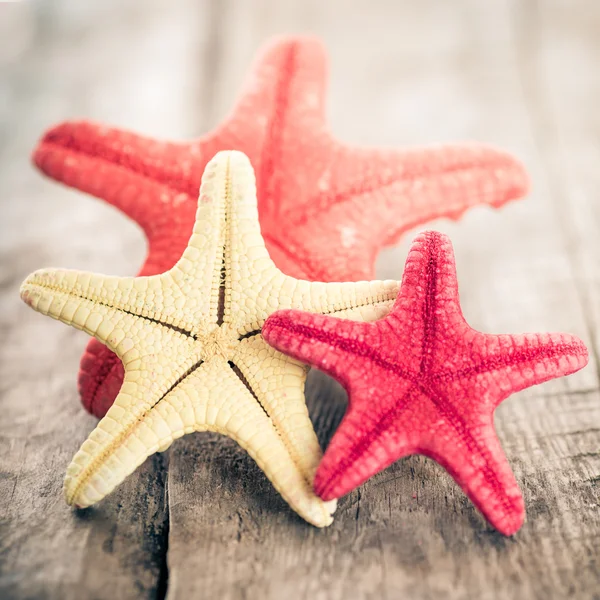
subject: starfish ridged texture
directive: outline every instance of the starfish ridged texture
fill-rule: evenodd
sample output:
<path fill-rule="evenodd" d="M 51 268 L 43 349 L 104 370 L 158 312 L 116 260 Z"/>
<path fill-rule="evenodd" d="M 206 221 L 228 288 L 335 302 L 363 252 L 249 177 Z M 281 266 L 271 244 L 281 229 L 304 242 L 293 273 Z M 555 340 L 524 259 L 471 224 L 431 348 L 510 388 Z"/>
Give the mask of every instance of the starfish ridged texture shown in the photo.
<path fill-rule="evenodd" d="M 499 403 L 513 393 L 535 384 L 575 372 L 587 364 L 588 352 L 579 338 L 566 334 L 489 335 L 473 330 L 465 321 L 460 308 L 454 258 L 451 244 L 447 237 L 435 232 L 427 232 L 417 237 L 409 253 L 399 295 L 390 313 L 375 323 L 364 324 L 294 311 L 280 311 L 268 318 L 263 328 L 263 338 L 280 351 L 320 369 L 337 379 L 348 391 L 349 403 L 346 415 L 333 437 L 315 476 L 315 492 L 326 500 L 340 497 L 401 457 L 417 453 L 432 457 L 449 472 L 487 519 L 502 533 L 510 535 L 519 530 L 524 518 L 523 499 L 495 432 L 493 414 Z"/>
<path fill-rule="evenodd" d="M 235 148 L 248 155 L 257 172 L 259 217 L 266 246 L 276 265 L 286 274 L 313 281 L 355 281 L 374 278 L 374 263 L 381 248 L 395 243 L 405 230 L 437 217 L 457 218 L 473 205 L 483 204 L 497 207 L 526 193 L 529 184 L 522 166 L 508 154 L 474 142 L 403 150 L 358 148 L 342 144 L 331 136 L 325 119 L 326 55 L 322 44 L 311 37 L 282 38 L 268 45 L 259 55 L 235 107 L 224 123 L 200 139 L 181 143 L 157 141 L 125 131 L 87 122 L 67 122 L 47 131 L 34 153 L 34 163 L 48 176 L 99 197 L 123 211 L 140 225 L 148 239 L 149 251 L 140 275 L 160 274 L 172 267 L 183 252 L 193 226 L 198 186 L 207 161 L 219 151 Z M 121 362 L 108 350 L 92 339 L 81 363 L 79 386 L 85 408 L 101 418 L 118 393 L 123 377 Z"/>
<path fill-rule="evenodd" d="M 106 495 L 151 454 L 166 449 L 173 440 L 189 432 L 211 430 L 230 436 L 248 451 L 292 508 L 315 526 L 329 525 L 334 505 L 322 502 L 312 491 L 312 479 L 322 454 L 308 414 L 303 394 L 307 368 L 269 347 L 259 332 L 267 316 L 278 308 L 297 308 L 363 319 L 377 319 L 388 311 L 398 290 L 398 282 L 318 283 L 299 280 L 283 274 L 268 256 L 258 222 L 254 174 L 246 156 L 238 152 L 221 152 L 210 162 L 203 176 L 193 233 L 178 263 L 165 274 L 132 278 L 111 277 L 66 270 L 42 270 L 31 275 L 22 285 L 22 297 L 32 308 L 89 333 L 112 350 L 123 361 L 125 380 L 113 405 L 77 453 L 67 471 L 64 488 L 67 502 L 85 508 Z"/>

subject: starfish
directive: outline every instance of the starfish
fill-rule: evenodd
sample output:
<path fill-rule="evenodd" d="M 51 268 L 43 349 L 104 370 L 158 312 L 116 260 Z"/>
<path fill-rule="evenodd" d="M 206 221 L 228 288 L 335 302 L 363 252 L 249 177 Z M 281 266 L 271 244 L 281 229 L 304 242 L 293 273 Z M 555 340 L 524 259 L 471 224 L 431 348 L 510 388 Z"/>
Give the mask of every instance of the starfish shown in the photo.
<path fill-rule="evenodd" d="M 89 333 L 112 350 L 123 361 L 125 380 L 113 405 L 77 453 L 67 471 L 64 488 L 67 503 L 86 508 L 106 495 L 151 454 L 165 449 L 177 438 L 189 432 L 211 430 L 230 436 L 247 450 L 291 507 L 315 526 L 329 525 L 334 504 L 324 503 L 314 495 L 311 484 L 321 453 L 304 400 L 305 367 L 269 347 L 261 337 L 260 328 L 270 313 L 283 306 L 360 318 L 376 319 L 389 310 L 397 291 L 397 282 L 317 283 L 299 280 L 283 274 L 270 259 L 259 229 L 254 173 L 246 156 L 238 152 L 221 152 L 209 163 L 202 180 L 193 233 L 178 263 L 161 276 L 111 277 L 67 270 L 41 270 L 28 277 L 21 289 L 22 297 L 32 308 Z"/>
<path fill-rule="evenodd" d="M 375 323 L 365 324 L 295 311 L 279 311 L 269 317 L 263 327 L 263 338 L 278 350 L 322 370 L 339 381 L 348 390 L 349 406 L 341 425 L 334 435 L 316 474 L 314 485 L 317 494 L 326 500 L 338 498 L 400 458 L 415 453 L 424 454 L 441 464 L 453 477 L 492 525 L 505 535 L 513 535 L 525 520 L 523 499 L 496 434 L 493 421 L 494 409 L 509 395 L 532 385 L 575 372 L 587 364 L 587 349 L 577 337 L 565 334 L 490 335 L 473 330 L 466 322 L 461 312 L 453 251 L 448 237 L 435 232 L 426 232 L 416 238 L 409 253 L 399 294 L 390 313 Z"/>
<path fill-rule="evenodd" d="M 275 40 L 259 54 L 236 106 L 224 123 L 200 139 L 181 143 L 157 141 L 125 131 L 88 122 L 66 122 L 45 133 L 33 156 L 35 164 L 48 176 L 106 200 L 137 222 L 146 234 L 149 250 L 140 275 L 159 274 L 172 267 L 180 256 L 192 231 L 199 180 L 207 161 L 218 151 L 235 148 L 247 154 L 257 171 L 260 225 L 270 256 L 284 273 L 312 281 L 354 281 L 374 278 L 374 263 L 381 248 L 395 243 L 404 231 L 436 217 L 458 218 L 467 209 L 479 203 L 497 207 L 526 193 L 529 182 L 521 165 L 508 154 L 483 145 L 471 143 L 400 150 L 367 149 L 344 145 L 330 135 L 325 119 L 326 53 L 319 41 L 306 37 L 292 37 Z M 120 361 L 104 347 L 92 339 L 81 361 L 79 388 L 85 408 L 101 418 L 113 401 L 124 377 Z"/>

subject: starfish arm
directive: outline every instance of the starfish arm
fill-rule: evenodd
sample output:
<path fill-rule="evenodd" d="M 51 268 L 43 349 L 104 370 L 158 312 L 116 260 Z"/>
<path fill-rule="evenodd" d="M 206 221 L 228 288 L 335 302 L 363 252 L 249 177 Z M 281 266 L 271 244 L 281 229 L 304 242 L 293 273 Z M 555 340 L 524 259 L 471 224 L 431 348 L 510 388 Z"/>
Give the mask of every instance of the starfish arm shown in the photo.
<path fill-rule="evenodd" d="M 59 124 L 46 132 L 33 153 L 33 163 L 46 175 L 65 184 L 102 199 L 114 206 L 138 223 L 151 239 L 160 230 L 172 230 L 177 223 L 176 215 L 181 213 L 182 205 L 188 204 L 192 215 L 195 208 L 198 185 L 203 166 L 212 154 L 203 154 L 213 151 L 199 143 L 189 144 L 158 141 L 127 131 L 85 121 L 76 121 Z"/>
<path fill-rule="evenodd" d="M 120 395 L 77 454 L 68 469 L 65 481 L 65 494 L 69 503 L 84 507 L 97 502 L 109 493 L 151 454 L 167 449 L 174 440 L 192 431 L 213 431 L 229 436 L 247 450 L 291 507 L 306 520 L 319 527 L 330 524 L 334 503 L 325 503 L 318 499 L 290 456 L 271 421 L 250 393 L 232 371 L 228 374 L 218 359 L 201 364 L 196 368 L 174 389 L 166 394 L 152 407 L 121 426 L 124 411 L 129 411 L 129 404 Z"/>
<path fill-rule="evenodd" d="M 184 291 L 173 284 L 169 272 L 160 276 L 146 277 L 116 277 L 64 269 L 42 269 L 33 273 L 26 279 L 21 288 L 21 297 L 36 310 L 78 328 L 90 332 L 90 327 L 85 318 L 86 313 L 102 315 L 118 315 L 119 319 L 130 321 L 140 317 L 160 322 L 177 329 L 189 331 L 192 326 L 178 311 L 178 306 L 185 302 Z M 113 351 L 113 346 L 101 330 L 91 334 Z M 165 298 L 165 290 L 169 282 L 171 287 L 169 298 Z M 71 314 L 78 306 L 82 309 Z"/>
<path fill-rule="evenodd" d="M 259 206 L 263 223 L 276 219 L 287 199 L 291 174 L 299 173 L 300 179 L 312 182 L 311 173 L 301 174 L 302 169 L 286 167 L 298 164 L 298 149 L 303 148 L 302 156 L 308 156 L 318 150 L 314 141 L 325 136 L 326 51 L 319 39 L 303 36 L 291 36 L 276 39 L 265 47 L 258 55 L 242 90 L 241 96 L 232 113 L 216 134 L 229 140 L 225 148 L 236 148 L 251 156 L 256 173 L 260 193 Z M 312 172 L 311 162 L 303 158 L 302 168 Z M 277 253 L 278 249 L 274 243 L 274 236 L 269 236 L 270 245 Z M 278 253 L 278 257 L 290 263 L 288 258 Z"/>
<path fill-rule="evenodd" d="M 308 413 L 304 393 L 307 368 L 293 359 L 278 352 L 266 344 L 261 335 L 255 335 L 242 341 L 232 360 L 252 389 L 258 400 L 273 422 L 291 456 L 307 481 L 311 484 L 318 464 L 323 455 Z"/>
<path fill-rule="evenodd" d="M 267 172 L 273 169 L 276 156 L 268 153 L 280 150 L 285 152 L 285 146 L 279 138 L 287 136 L 287 123 L 305 123 L 304 131 L 310 130 L 314 135 L 325 127 L 325 105 L 327 66 L 326 50 L 318 39 L 308 36 L 275 37 L 271 42 L 265 45 L 255 58 L 249 74 L 242 87 L 239 99 L 225 124 L 225 129 L 230 129 L 233 142 L 240 135 L 234 130 L 241 121 L 252 128 L 240 143 L 245 144 L 248 137 L 258 140 L 264 150 L 261 162 L 266 175 L 273 175 Z M 244 149 L 243 145 L 233 147 Z"/>
<path fill-rule="evenodd" d="M 45 270 L 36 272 L 26 279 L 21 288 L 21 296 L 30 307 L 37 311 L 83 331 L 94 337 L 112 351 L 122 362 L 126 373 L 130 378 L 139 371 L 140 361 L 145 360 L 145 368 L 153 370 L 153 377 L 172 377 L 172 368 L 155 364 L 160 353 L 164 364 L 171 364 L 178 357 L 177 367 L 173 370 L 176 379 L 194 362 L 193 338 L 167 326 L 159 326 L 153 321 L 131 313 L 127 310 L 99 302 L 93 294 L 83 295 L 86 284 L 93 286 L 95 277 L 98 284 L 103 278 L 105 285 L 113 279 L 75 271 Z M 97 287 L 102 290 L 109 289 L 106 285 Z"/>
<path fill-rule="evenodd" d="M 392 306 L 398 290 L 398 282 L 392 280 L 384 281 L 332 283 L 312 282 L 295 279 L 282 274 L 273 265 L 273 269 L 264 269 L 256 284 L 261 290 L 261 294 L 253 299 L 253 312 L 255 317 L 252 324 L 248 325 L 249 330 L 258 329 L 267 317 L 276 309 L 300 309 L 314 313 L 329 314 L 350 319 L 365 321 L 373 321 L 386 316 Z"/>
<path fill-rule="evenodd" d="M 484 401 L 494 408 L 503 400 L 513 393 L 549 380 L 571 374 L 583 368 L 588 363 L 588 352 L 584 343 L 574 335 L 563 333 L 549 333 L 512 335 L 508 334 L 496 335 L 485 334 L 472 331 L 454 349 L 455 354 L 446 361 L 446 368 L 435 373 L 434 380 L 451 387 L 458 396 L 463 390 L 470 389 L 470 394 L 478 397 L 478 402 Z"/>
<path fill-rule="evenodd" d="M 398 282 L 393 280 L 382 281 L 329 283 L 299 281 L 290 303 L 284 293 L 279 295 L 281 308 L 297 308 L 316 313 L 329 314 L 349 319 L 374 320 L 381 318 L 386 314 L 392 306 L 398 292 Z M 285 289 L 287 281 L 282 287 Z"/>
<path fill-rule="evenodd" d="M 262 330 L 262 335 L 265 341 L 280 352 L 318 369 L 335 378 L 344 385 L 366 368 L 363 360 L 377 359 L 378 353 L 374 349 L 383 341 L 379 329 L 376 325 L 295 310 L 282 310 L 274 313 L 266 320 Z"/>
<path fill-rule="evenodd" d="M 475 427 L 471 421 L 469 431 L 463 434 L 448 423 L 438 424 L 429 441 L 421 446 L 419 452 L 433 459 L 446 469 L 488 521 L 500 532 L 507 536 L 515 534 L 524 522 L 525 514 L 523 497 L 495 432 L 491 416 L 481 414 L 479 422 Z"/>
<path fill-rule="evenodd" d="M 120 302 L 102 304 L 102 299 L 106 298 L 119 289 L 118 278 L 106 277 L 72 270 L 50 269 L 42 269 L 31 274 L 23 283 L 20 291 L 22 300 L 36 311 L 61 321 L 66 324 L 87 332 L 111 350 L 116 352 L 121 341 L 126 338 L 125 332 L 138 326 L 139 317 L 123 310 Z"/>
<path fill-rule="evenodd" d="M 348 387 L 349 400 L 348 409 L 339 427 L 332 438 L 317 471 L 314 481 L 315 492 L 323 499 L 328 500 L 344 496 L 399 459 L 417 452 L 419 431 L 418 419 L 408 406 L 403 421 L 418 426 L 403 426 L 397 417 L 400 410 L 385 406 L 375 386 L 364 386 L 356 388 L 350 383 Z M 394 393 L 410 401 L 413 396 L 419 396 L 409 382 L 396 379 Z M 369 373 L 369 377 L 376 377 L 378 373 Z"/>
<path fill-rule="evenodd" d="M 527 193 L 529 186 L 527 174 L 521 163 L 509 154 L 489 146 L 476 143 L 450 144 L 404 150 L 383 150 L 354 148 L 339 144 L 333 149 L 326 173 L 321 174 L 321 181 L 348 181 L 342 189 L 329 190 L 321 185 L 318 196 L 307 199 L 306 205 L 296 206 L 288 216 L 296 226 L 316 219 L 331 220 L 330 216 L 324 218 L 325 213 L 341 217 L 340 225 L 368 222 L 373 228 L 371 240 L 383 239 L 387 245 L 394 244 L 405 231 L 425 222 L 441 217 L 459 218 L 467 209 L 480 204 L 498 207 Z"/>
<path fill-rule="evenodd" d="M 350 148 L 337 144 L 331 150 L 328 161 L 312 178 L 318 182 L 318 194 L 292 206 L 281 219 L 293 225 L 286 236 L 285 247 L 302 267 L 307 279 L 325 281 L 353 281 L 372 278 L 378 253 L 383 246 L 395 244 L 407 230 L 440 217 L 458 218 L 467 210 L 477 205 L 490 205 L 496 207 L 525 195 L 528 188 L 527 176 L 522 166 L 510 155 L 483 145 L 467 144 L 400 151 L 369 150 Z M 330 184 L 337 181 L 347 182 L 341 189 Z"/>
<path fill-rule="evenodd" d="M 412 355 L 419 354 L 421 363 L 417 370 L 429 371 L 434 370 L 445 361 L 447 353 L 452 353 L 452 345 L 447 340 L 460 340 L 462 335 L 470 329 L 464 319 L 459 301 L 455 262 L 452 246 L 448 237 L 438 232 L 426 231 L 416 237 L 408 253 L 399 294 L 389 315 L 385 320 L 384 325 L 389 328 L 389 334 L 395 336 L 397 346 Z"/>

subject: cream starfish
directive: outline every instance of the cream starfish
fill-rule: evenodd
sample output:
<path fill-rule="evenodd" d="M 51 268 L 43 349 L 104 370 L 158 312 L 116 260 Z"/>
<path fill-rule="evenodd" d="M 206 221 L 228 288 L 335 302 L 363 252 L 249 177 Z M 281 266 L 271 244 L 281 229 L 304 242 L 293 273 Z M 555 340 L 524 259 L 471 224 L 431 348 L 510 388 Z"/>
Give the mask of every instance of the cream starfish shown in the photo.
<path fill-rule="evenodd" d="M 277 309 L 294 308 L 370 321 L 386 315 L 397 293 L 398 282 L 312 283 L 285 276 L 272 262 L 265 247 L 258 220 L 254 173 L 246 156 L 234 151 L 218 153 L 206 167 L 201 186 L 197 214 L 192 236 L 179 262 L 169 271 L 158 276 L 130 278 L 111 277 L 66 270 L 41 270 L 29 276 L 20 289 L 23 300 L 36 310 L 90 333 L 114 351 L 124 363 L 125 379 L 115 403 L 76 454 L 66 473 L 64 491 L 67 502 L 83 508 L 101 500 L 152 453 L 164 450 L 178 437 L 194 431 L 215 431 L 233 438 L 252 456 L 290 506 L 305 519 L 318 527 L 331 523 L 335 504 L 322 502 L 312 491 L 312 480 L 322 454 L 307 411 L 303 393 L 307 367 L 269 347 L 259 332 L 266 318 Z"/>

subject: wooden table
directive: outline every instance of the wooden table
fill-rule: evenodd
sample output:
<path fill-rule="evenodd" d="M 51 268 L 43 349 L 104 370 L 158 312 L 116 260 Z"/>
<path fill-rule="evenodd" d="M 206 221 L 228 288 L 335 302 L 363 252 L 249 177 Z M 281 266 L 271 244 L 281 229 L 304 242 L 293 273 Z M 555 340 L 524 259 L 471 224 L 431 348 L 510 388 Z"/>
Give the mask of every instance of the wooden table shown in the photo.
<path fill-rule="evenodd" d="M 244 2 L 147 0 L 143 2 L 51 0 L 0 4 L 0 69 L 1 326 L 0 515 L 0 598 L 114 598 L 393 598 L 600 598 L 600 396 L 599 391 L 600 237 L 600 3 L 594 0 L 480 0 Z M 140 230 L 107 205 L 43 179 L 29 164 L 28 155 L 44 128 L 64 118 L 88 117 L 160 137 L 184 139 L 208 130 L 227 113 L 254 50 L 272 33 L 307 30 L 323 37 L 332 55 L 329 113 L 334 133 L 354 143 L 401 146 L 469 138 L 494 143 L 516 153 L 528 166 L 534 187 L 528 199 L 500 210 L 475 209 L 458 223 L 436 222 L 430 226 L 450 234 L 455 244 L 464 313 L 473 326 L 487 332 L 565 330 L 583 337 L 592 352 L 589 366 L 578 374 L 515 395 L 497 410 L 498 433 L 526 498 L 528 521 L 517 535 L 508 539 L 491 530 L 443 469 L 422 456 L 401 460 L 340 501 L 334 524 L 326 530 L 313 529 L 290 511 L 252 461 L 235 443 L 218 435 L 194 434 L 176 442 L 168 452 L 152 457 L 115 492 L 94 508 L 76 514 L 65 506 L 60 492 L 65 467 L 96 421 L 79 407 L 75 378 L 86 335 L 32 312 L 18 299 L 19 284 L 29 272 L 43 266 L 63 266 L 121 275 L 135 273 L 146 251 Z M 313 371 L 308 386 L 308 404 L 322 443 L 326 444 L 345 411 L 344 392 L 324 376 Z M 399 279 L 411 234 L 397 247 L 382 254 L 378 275 Z"/>

